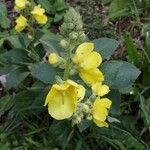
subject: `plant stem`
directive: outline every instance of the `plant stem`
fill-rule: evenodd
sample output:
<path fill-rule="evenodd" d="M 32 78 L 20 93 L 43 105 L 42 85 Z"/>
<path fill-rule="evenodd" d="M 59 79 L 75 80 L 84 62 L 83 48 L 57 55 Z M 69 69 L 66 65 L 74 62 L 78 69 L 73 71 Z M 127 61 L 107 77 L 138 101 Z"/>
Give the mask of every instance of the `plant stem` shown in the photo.
<path fill-rule="evenodd" d="M 70 70 L 71 58 L 71 50 L 68 50 L 67 60 L 65 69 L 63 79 L 66 80 L 68 79 Z"/>

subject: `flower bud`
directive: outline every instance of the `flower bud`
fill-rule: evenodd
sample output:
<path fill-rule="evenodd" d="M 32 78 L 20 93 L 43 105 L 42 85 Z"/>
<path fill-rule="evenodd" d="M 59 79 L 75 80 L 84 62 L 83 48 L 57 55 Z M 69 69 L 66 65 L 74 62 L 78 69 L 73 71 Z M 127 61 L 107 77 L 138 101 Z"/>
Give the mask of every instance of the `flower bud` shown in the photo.
<path fill-rule="evenodd" d="M 74 69 L 69 70 L 71 71 L 69 72 L 70 76 L 74 75 L 78 73 L 76 69 L 72 68 Z"/>
<path fill-rule="evenodd" d="M 72 23 L 68 23 L 67 26 L 68 24 L 68 29 L 72 30 L 74 28 L 74 24 Z"/>
<path fill-rule="evenodd" d="M 32 35 L 28 35 L 28 39 L 33 39 L 33 36 Z"/>
<path fill-rule="evenodd" d="M 73 40 L 77 40 L 78 38 L 78 33 L 76 32 L 72 32 L 69 34 L 69 38 Z"/>
<path fill-rule="evenodd" d="M 87 34 L 83 33 L 79 36 L 80 41 L 85 41 L 86 37 L 86 35 Z"/>
<path fill-rule="evenodd" d="M 48 62 L 53 65 L 57 63 L 58 63 L 59 56 L 55 53 L 51 53 L 48 57 Z"/>
<path fill-rule="evenodd" d="M 62 39 L 60 42 L 60 45 L 63 47 L 61 48 L 68 49 L 69 43 L 66 39 Z"/>
<path fill-rule="evenodd" d="M 83 112 L 88 113 L 89 111 L 90 110 L 88 105 L 84 104 L 82 104 L 82 108 Z"/>
<path fill-rule="evenodd" d="M 85 118 L 88 120 L 92 120 L 92 115 L 89 115 Z"/>
<path fill-rule="evenodd" d="M 79 124 L 81 121 L 81 117 L 77 116 L 79 117 L 76 117 L 73 121 L 74 124 Z"/>

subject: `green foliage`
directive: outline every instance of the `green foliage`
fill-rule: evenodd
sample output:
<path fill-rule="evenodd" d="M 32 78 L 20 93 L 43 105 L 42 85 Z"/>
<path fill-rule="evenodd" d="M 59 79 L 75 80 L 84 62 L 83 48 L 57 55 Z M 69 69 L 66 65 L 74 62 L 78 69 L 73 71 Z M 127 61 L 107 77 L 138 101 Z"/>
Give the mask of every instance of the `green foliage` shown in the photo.
<path fill-rule="evenodd" d="M 45 83 L 50 84 L 52 84 L 54 82 L 56 73 L 55 72 L 55 71 L 50 65 L 46 63 L 41 63 L 43 64 L 36 64 L 36 65 L 32 67 L 31 73 L 33 76 L 34 77 Z"/>
<path fill-rule="evenodd" d="M 95 46 L 95 49 L 101 54 L 103 59 L 110 59 L 110 58 L 118 46 L 119 45 L 118 41 L 114 40 L 115 39 L 104 38 L 100 38 L 98 39 L 97 39 L 93 41 Z"/>
<path fill-rule="evenodd" d="M 135 46 L 130 35 L 127 33 L 125 35 L 125 44 L 127 48 L 128 55 L 129 59 L 129 61 L 135 65 L 137 65 L 138 66 L 140 62 L 140 58 L 138 52 L 138 51 Z"/>
<path fill-rule="evenodd" d="M 7 17 L 7 9 L 5 4 L 1 2 L 0 3 L 0 27 L 5 29 L 10 27 L 10 21 Z"/>
<path fill-rule="evenodd" d="M 102 64 L 101 68 L 105 76 L 105 83 L 110 86 L 110 87 L 114 89 L 118 89 L 121 93 L 122 90 L 127 88 L 130 87 L 138 76 L 139 76 L 140 72 L 136 67 L 131 64 L 127 62 L 121 61 L 106 61 L 106 62 Z M 129 92 L 128 89 L 125 91 L 128 92 Z"/>
<path fill-rule="evenodd" d="M 119 19 L 119 18 L 127 16 L 132 16 L 138 19 L 140 15 L 145 14 L 145 17 L 149 17 L 148 15 L 150 3 L 146 0 L 139 1 L 131 0 L 125 0 L 127 1 L 121 0 L 112 0 L 110 4 L 109 11 L 109 18 L 113 20 Z"/>
<path fill-rule="evenodd" d="M 2 97 L 0 99 L 0 115 L 1 119 L 0 124 L 0 144 L 2 150 L 11 149 L 17 150 L 18 149 L 26 150 L 35 149 L 41 149 L 45 150 L 50 149 L 71 149 L 79 150 L 90 149 L 98 150 L 101 149 L 134 150 L 144 150 L 148 149 L 143 141 L 138 138 L 140 133 L 141 137 L 145 131 L 149 130 L 150 122 L 149 114 L 150 110 L 148 106 L 149 102 L 149 91 L 141 93 L 137 90 L 131 100 L 133 102 L 135 97 L 140 104 L 139 115 L 144 121 L 144 125 L 145 127 L 141 133 L 135 131 L 131 131 L 129 127 L 134 122 L 128 123 L 129 117 L 128 115 L 126 120 L 123 113 L 130 112 L 130 110 L 123 111 L 123 109 L 127 109 L 127 107 L 123 107 L 124 103 L 121 102 L 121 94 L 131 92 L 133 84 L 140 74 L 141 72 L 134 65 L 138 66 L 140 63 L 139 55 L 130 36 L 126 34 L 125 37 L 125 41 L 129 59 L 133 64 L 124 61 L 114 60 L 110 60 L 112 56 L 119 44 L 118 40 L 107 38 L 100 38 L 93 41 L 96 50 L 101 54 L 104 61 L 101 66 L 102 71 L 105 76 L 105 83 L 110 86 L 111 92 L 107 95 L 112 101 L 112 105 L 110 112 L 112 121 L 121 123 L 112 123 L 109 128 L 98 128 L 89 121 L 85 120 L 77 126 L 72 127 L 70 121 L 53 121 L 43 105 L 47 94 L 53 83 L 56 83 L 57 77 L 56 75 L 62 74 L 62 69 L 57 70 L 47 62 L 47 57 L 50 52 L 57 52 L 65 61 L 66 57 L 60 43 L 61 36 L 51 33 L 45 29 L 35 30 L 32 39 L 29 38 L 30 33 L 16 33 L 10 32 L 0 34 L 0 75 L 6 75 L 6 82 L 2 87 L 3 91 Z M 36 2 L 40 4 L 45 8 L 48 15 L 51 16 L 54 23 L 61 21 L 67 6 L 64 0 L 51 1 L 49 0 L 37 0 Z M 125 8 L 127 1 L 122 4 L 121 0 L 118 1 L 114 0 L 112 2 L 108 0 L 101 1 L 105 4 L 111 3 L 110 10 L 110 17 L 115 19 L 123 16 L 128 13 L 126 8 Z M 0 4 L 0 20 L 3 19 L 0 23 L 1 28 L 9 28 L 9 23 L 5 6 Z M 69 23 L 73 22 L 76 24 L 77 31 L 81 30 L 83 24 L 82 23 L 80 16 L 78 16 L 78 24 L 76 19 L 71 19 L 71 16 L 80 15 L 72 13 L 74 14 L 68 14 L 70 17 Z M 150 57 L 149 50 L 149 36 L 146 36 L 147 32 L 147 28 L 143 30 L 145 38 L 145 50 L 146 54 L 145 57 Z M 142 77 L 144 85 L 149 82 L 149 66 L 145 65 L 145 69 L 142 73 Z M 70 33 L 65 34 L 62 29 L 63 36 L 68 38 Z M 76 75 L 77 81 L 81 81 Z M 125 97 L 126 102 L 129 98 Z M 145 63 L 149 65 L 148 61 Z M 137 99 L 137 93 L 139 94 Z M 88 92 L 89 87 L 87 87 Z"/>
<path fill-rule="evenodd" d="M 66 0 L 43 0 L 45 1 L 41 0 L 36 0 L 38 4 L 40 4 L 46 11 L 51 17 L 51 21 L 55 23 L 57 23 L 62 20 L 66 10 L 68 6 L 67 5 L 65 1 Z"/>

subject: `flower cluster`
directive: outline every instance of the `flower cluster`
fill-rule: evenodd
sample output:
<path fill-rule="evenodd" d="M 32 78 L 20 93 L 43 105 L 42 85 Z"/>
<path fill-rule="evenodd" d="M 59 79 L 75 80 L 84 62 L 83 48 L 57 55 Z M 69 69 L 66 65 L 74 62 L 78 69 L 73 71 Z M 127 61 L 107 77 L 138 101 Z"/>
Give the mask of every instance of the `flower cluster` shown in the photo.
<path fill-rule="evenodd" d="M 41 6 L 40 5 L 34 6 L 32 6 L 28 0 L 15 0 L 15 9 L 16 11 L 20 11 L 23 10 L 27 12 L 27 15 L 31 15 L 31 19 L 34 18 L 38 24 L 43 25 L 47 23 L 48 19 L 46 15 L 45 14 L 45 9 L 41 8 Z M 24 16 L 20 14 L 20 15 L 16 20 L 16 24 L 15 29 L 18 33 L 19 32 L 23 31 L 26 27 L 26 26 L 30 24 L 27 23 L 27 19 Z"/>
<path fill-rule="evenodd" d="M 94 50 L 94 44 L 92 43 L 84 43 L 80 45 L 79 45 L 77 49 L 74 58 L 73 56 L 73 61 L 77 66 L 79 73 L 79 74 L 83 81 L 84 81 L 89 84 L 93 84 L 97 82 L 102 82 L 104 79 L 104 77 L 102 73 L 98 68 L 99 66 L 102 62 L 102 58 L 100 54 L 92 50 Z"/>
<path fill-rule="evenodd" d="M 61 39 L 60 45 L 65 49 L 65 53 L 67 53 L 66 58 L 63 57 L 58 54 L 53 52 L 49 54 L 48 59 L 49 64 L 54 67 L 58 67 L 64 70 L 64 77 L 57 76 L 56 80 L 57 84 L 53 84 L 46 98 L 44 106 L 48 106 L 48 111 L 51 116 L 55 119 L 60 120 L 67 119 L 71 119 L 73 125 L 78 124 L 84 119 L 91 120 L 99 127 L 108 127 L 107 119 L 108 115 L 108 111 L 110 107 L 112 102 L 107 98 L 103 96 L 108 94 L 110 90 L 107 85 L 103 84 L 104 78 L 103 74 L 99 68 L 102 62 L 102 58 L 100 54 L 94 50 L 94 43 L 90 42 L 82 42 L 86 39 L 79 40 L 78 38 L 74 39 L 69 35 L 75 33 L 80 36 L 80 32 L 84 33 L 82 30 L 82 23 L 78 13 L 72 8 L 66 13 L 65 20 L 60 29 L 61 29 L 62 41 Z M 73 75 L 77 77 L 77 73 L 80 76 L 79 80 L 80 84 L 71 79 Z M 69 24 L 74 27 L 72 29 Z M 75 52 L 74 53 L 75 47 L 77 47 Z"/>
<path fill-rule="evenodd" d="M 72 58 L 72 68 L 74 67 L 78 69 L 79 75 L 81 79 L 91 87 L 92 94 L 88 99 L 86 96 L 86 89 L 81 84 L 77 84 L 77 83 L 71 80 L 61 81 L 61 83 L 52 85 L 51 89 L 46 98 L 45 105 L 45 106 L 48 105 L 48 110 L 50 115 L 54 118 L 58 120 L 66 119 L 68 118 L 72 118 L 73 124 L 77 124 L 81 122 L 85 118 L 89 120 L 93 119 L 94 122 L 97 126 L 102 127 L 108 127 L 108 123 L 106 121 L 108 114 L 108 109 L 110 108 L 112 101 L 107 98 L 102 98 L 110 91 L 108 86 L 101 83 L 104 79 L 104 75 L 102 73 L 98 68 L 102 61 L 102 56 L 98 53 L 93 51 L 94 47 L 93 43 L 86 42 L 80 45 L 79 45 L 73 57 Z M 60 57 L 59 55 L 55 53 L 51 53 L 48 60 L 51 65 L 55 66 L 59 61 Z"/>

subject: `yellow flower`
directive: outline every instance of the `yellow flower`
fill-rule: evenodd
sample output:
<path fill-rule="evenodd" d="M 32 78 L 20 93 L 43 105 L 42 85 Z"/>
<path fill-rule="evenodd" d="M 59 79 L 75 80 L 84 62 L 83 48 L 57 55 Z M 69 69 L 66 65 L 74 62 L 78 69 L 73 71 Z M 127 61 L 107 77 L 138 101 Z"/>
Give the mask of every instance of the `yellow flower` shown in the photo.
<path fill-rule="evenodd" d="M 59 56 L 55 53 L 51 53 L 48 58 L 48 62 L 51 64 L 55 64 L 58 63 Z"/>
<path fill-rule="evenodd" d="M 109 91 L 110 91 L 108 86 L 106 85 L 102 85 L 102 83 L 100 82 L 98 82 L 92 85 L 92 90 L 94 94 L 99 96 L 103 96 L 109 93 Z"/>
<path fill-rule="evenodd" d="M 26 5 L 29 3 L 28 0 L 15 0 L 15 10 L 18 11 L 25 9 Z"/>
<path fill-rule="evenodd" d="M 20 32 L 25 29 L 25 28 L 27 24 L 27 19 L 23 16 L 22 15 L 20 16 L 16 19 L 16 23 L 15 30 L 18 32 Z"/>
<path fill-rule="evenodd" d="M 96 68 L 101 64 L 102 60 L 102 58 L 100 54 L 96 52 L 92 51 L 94 50 L 94 44 L 92 43 L 84 43 L 80 45 L 79 45 L 76 51 L 76 54 L 74 58 L 73 59 L 74 63 L 78 64 L 80 67 L 85 69 L 85 70 L 89 69 Z"/>
<path fill-rule="evenodd" d="M 54 118 L 58 120 L 61 120 L 66 119 L 71 117 L 76 110 L 77 109 L 77 105 L 79 97 L 78 92 L 82 95 L 81 92 L 77 91 L 80 89 L 78 84 L 74 82 L 71 80 L 67 80 L 67 81 L 60 85 L 56 84 L 53 85 L 46 98 L 46 100 L 44 106 L 48 105 L 48 111 L 50 115 Z"/>
<path fill-rule="evenodd" d="M 104 81 L 104 77 L 102 73 L 98 68 L 93 68 L 95 69 L 84 70 L 86 69 L 79 69 L 79 75 L 83 81 L 92 85 L 93 84 L 97 82 L 101 82 Z"/>
<path fill-rule="evenodd" d="M 102 62 L 102 58 L 100 54 L 96 52 L 92 51 L 94 50 L 94 45 L 95 44 L 91 43 L 86 42 L 88 43 L 84 43 L 80 45 L 79 45 L 76 51 L 75 55 L 73 59 L 73 62 L 79 66 L 79 74 L 83 81 L 84 80 L 86 83 L 93 84 L 97 82 L 100 82 L 104 80 L 104 77 L 102 73 L 98 68 L 99 66 Z"/>
<path fill-rule="evenodd" d="M 82 85 L 78 85 L 77 89 L 77 93 L 79 101 L 83 100 L 83 99 L 85 95 L 85 89 Z"/>
<path fill-rule="evenodd" d="M 48 20 L 46 15 L 43 13 L 45 13 L 45 9 L 41 8 L 41 6 L 39 5 L 37 6 L 35 6 L 33 10 L 32 9 L 31 13 L 39 25 L 40 24 L 46 24 Z"/>
<path fill-rule="evenodd" d="M 99 127 L 108 127 L 108 123 L 106 121 L 108 114 L 108 110 L 110 107 L 112 103 L 109 99 L 105 98 L 99 99 L 101 98 L 97 97 L 93 105 L 92 114 L 94 123 Z"/>

